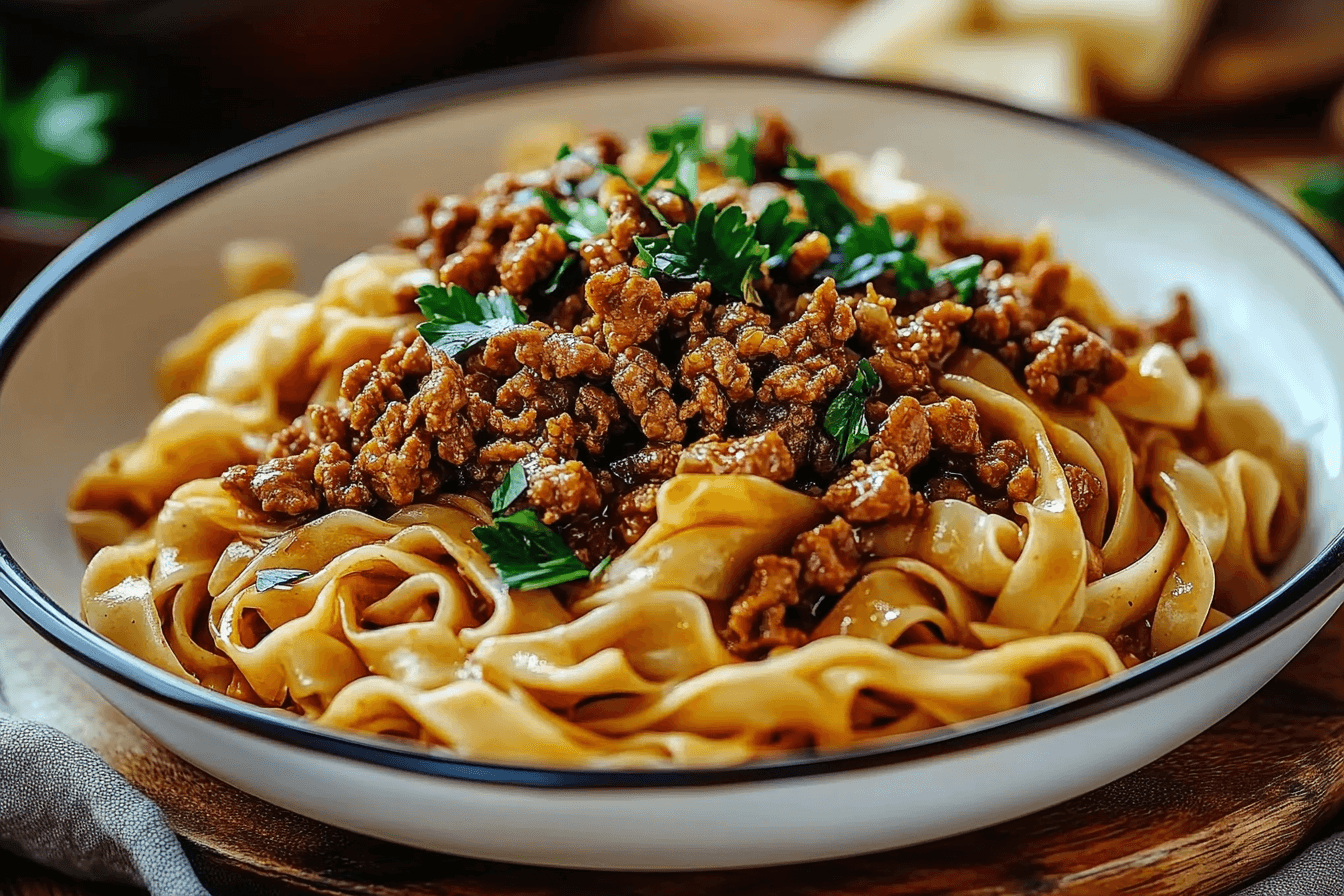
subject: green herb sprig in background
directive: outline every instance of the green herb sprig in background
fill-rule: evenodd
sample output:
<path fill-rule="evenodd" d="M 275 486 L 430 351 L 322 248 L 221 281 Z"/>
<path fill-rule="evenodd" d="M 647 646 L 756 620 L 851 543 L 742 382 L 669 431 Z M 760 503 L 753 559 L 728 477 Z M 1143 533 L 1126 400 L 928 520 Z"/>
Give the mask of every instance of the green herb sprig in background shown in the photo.
<path fill-rule="evenodd" d="M 1297 189 L 1296 194 L 1300 200 L 1323 216 L 1335 222 L 1344 223 L 1344 165 L 1333 169 L 1320 171 Z"/>
<path fill-rule="evenodd" d="M 109 91 L 87 91 L 88 63 L 71 57 L 55 65 L 43 80 L 28 96 L 3 95 L 0 99 L 0 138 L 3 142 L 5 165 L 4 203 L 19 210 L 81 218 L 102 218 L 146 189 L 139 179 L 102 167 L 111 152 L 111 142 L 104 129 L 121 107 L 120 97 Z"/>

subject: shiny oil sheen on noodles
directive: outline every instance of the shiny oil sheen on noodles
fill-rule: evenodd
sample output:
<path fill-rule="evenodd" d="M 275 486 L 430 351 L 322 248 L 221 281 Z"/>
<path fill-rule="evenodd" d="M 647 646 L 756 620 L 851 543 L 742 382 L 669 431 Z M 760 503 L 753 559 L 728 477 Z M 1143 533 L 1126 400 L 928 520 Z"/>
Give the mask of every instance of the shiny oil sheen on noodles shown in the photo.
<path fill-rule="evenodd" d="M 734 133 L 687 117 L 629 144 L 605 134 L 549 145 L 536 170 L 495 175 L 472 194 L 427 198 L 387 249 L 358 255 L 334 270 L 312 298 L 281 287 L 289 261 L 275 250 L 235 248 L 226 267 L 238 295 L 166 350 L 158 374 L 167 404 L 140 441 L 105 452 L 76 481 L 68 508 L 75 535 L 93 555 L 82 585 L 87 624 L 129 651 L 201 686 L 331 726 L 439 744 L 466 758 L 534 764 L 615 766 L 733 764 L 787 749 L 827 750 L 1007 711 L 1102 679 L 1191 640 L 1257 601 L 1298 533 L 1305 484 L 1302 454 L 1258 404 L 1223 393 L 1214 361 L 1201 349 L 1184 295 L 1160 324 L 1124 320 L 1077 267 L 1053 259 L 1045 232 L 1023 239 L 973 232 L 953 202 L 894 175 L 891 155 L 808 157 L 779 118 L 764 114 Z"/>

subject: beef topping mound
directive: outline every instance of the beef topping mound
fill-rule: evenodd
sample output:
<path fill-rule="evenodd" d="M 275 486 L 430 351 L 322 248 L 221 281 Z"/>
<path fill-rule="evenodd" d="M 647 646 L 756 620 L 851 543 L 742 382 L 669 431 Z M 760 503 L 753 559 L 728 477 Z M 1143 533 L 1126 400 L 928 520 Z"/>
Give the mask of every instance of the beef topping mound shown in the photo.
<path fill-rule="evenodd" d="M 943 363 L 962 347 L 978 347 L 1005 362 L 1037 401 L 1067 403 L 1099 391 L 1125 374 L 1124 357 L 1094 331 L 1062 313 L 1069 268 L 1039 261 L 1028 271 L 1004 271 L 1023 251 L 954 231 L 943 234 L 942 245 L 965 245 L 993 256 L 963 290 L 948 282 L 911 290 L 886 269 L 857 284 L 836 276 L 845 236 L 813 225 L 789 175 L 792 137 L 781 120 L 767 115 L 758 127 L 754 185 L 724 177 L 711 161 L 702 165 L 699 201 L 659 185 L 643 193 L 604 167 L 627 159 L 623 144 L 603 134 L 541 171 L 492 177 L 472 196 L 429 197 L 398 232 L 397 241 L 437 272 L 440 286 L 516 302 L 527 322 L 506 322 L 459 352 L 439 350 L 411 328 L 399 334 L 377 362 L 361 362 L 346 370 L 338 401 L 314 406 L 274 437 L 258 464 L 230 468 L 223 485 L 247 504 L 276 517 L 303 518 L 344 507 L 380 514 L 445 493 L 488 498 L 520 464 L 527 484 L 509 510 L 531 509 L 589 567 L 628 548 L 655 522 L 657 487 L 677 473 L 746 473 L 820 497 L 835 519 L 799 536 L 788 555 L 759 558 L 728 613 L 724 641 L 743 658 L 801 642 L 803 629 L 859 575 L 863 527 L 918 517 L 931 499 L 960 499 L 1007 516 L 1035 494 L 1035 475 L 1020 444 L 987 429 L 972 402 L 940 394 L 935 386 Z M 709 195 L 740 204 L 749 227 L 762 215 L 762 197 L 786 198 L 794 226 L 783 263 L 747 269 L 748 288 L 703 268 L 689 276 L 649 262 L 647 249 L 674 228 L 695 228 Z M 1071 468 L 1068 479 L 1081 510 L 1101 486 L 1086 470 Z M 864 437 L 854 446 L 834 427 L 835 408 L 843 405 Z M 567 220 L 577 206 L 606 221 L 602 232 L 588 232 Z"/>

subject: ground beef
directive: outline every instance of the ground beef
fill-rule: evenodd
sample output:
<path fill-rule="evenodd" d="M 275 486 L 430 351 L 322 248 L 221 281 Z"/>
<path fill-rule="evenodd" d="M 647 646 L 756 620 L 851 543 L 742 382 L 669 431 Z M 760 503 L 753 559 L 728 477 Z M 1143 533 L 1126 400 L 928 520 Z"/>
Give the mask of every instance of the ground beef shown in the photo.
<path fill-rule="evenodd" d="M 1065 476 L 1069 486 L 1072 499 L 1076 511 L 1081 514 L 1086 511 L 1101 492 L 1103 487 L 1099 478 L 1083 467 L 1066 463 L 1063 466 Z"/>
<path fill-rule="evenodd" d="M 446 258 L 439 271 L 439 279 L 444 286 L 457 285 L 472 293 L 484 292 L 494 284 L 498 277 L 495 263 L 496 249 L 490 242 L 480 241 L 469 244 Z"/>
<path fill-rule="evenodd" d="M 535 454 L 525 465 L 527 476 L 527 504 L 540 511 L 544 523 L 551 524 L 582 511 L 592 512 L 601 509 L 603 496 L 593 475 L 585 465 L 574 460 L 558 462 Z"/>
<path fill-rule="evenodd" d="M 764 112 L 757 116 L 757 140 L 754 152 L 757 180 L 768 180 L 778 176 L 780 172 L 788 163 L 787 151 L 794 142 L 793 132 L 785 120 L 777 112 Z"/>
<path fill-rule="evenodd" d="M 1010 440 L 999 440 L 976 458 L 975 470 L 978 481 L 991 490 L 1005 493 L 1012 501 L 1028 501 L 1034 496 L 1036 487 L 1036 476 L 1027 461 L 1024 449 L 1017 442 Z"/>
<path fill-rule="evenodd" d="M 298 455 L 274 458 L 259 465 L 235 466 L 226 471 L 220 480 L 223 488 L 249 505 L 278 516 L 296 516 L 317 510 L 320 505 L 320 497 L 314 478 L 314 472 L 319 456 L 319 449 L 309 448 Z"/>
<path fill-rule="evenodd" d="M 873 439 L 873 451 L 890 454 L 898 470 L 903 473 L 908 473 L 926 459 L 932 449 L 932 430 L 923 408 L 914 397 L 904 396 L 889 407 L 887 418 Z"/>
<path fill-rule="evenodd" d="M 1026 365 L 1024 373 L 1028 390 L 1036 397 L 1052 400 L 1079 396 L 1092 392 L 1098 392 L 1125 375 L 1126 369 L 1124 357 L 1093 332 L 1071 318 L 1060 317 L 1027 339 L 1023 347 L 1034 356 Z"/>
<path fill-rule="evenodd" d="M 656 520 L 656 499 L 659 488 L 658 483 L 650 483 L 637 486 L 632 490 L 621 495 L 616 505 L 618 521 L 618 533 L 623 543 L 627 545 L 634 544 Z"/>
<path fill-rule="evenodd" d="M 1016 519 L 1015 505 L 1035 498 L 1038 480 L 1021 445 L 987 430 L 973 402 L 940 393 L 940 375 L 949 358 L 968 344 L 1000 358 L 1039 402 L 1066 402 L 1103 388 L 1124 373 L 1124 357 L 1102 337 L 1112 336 L 1132 351 L 1164 339 L 1199 365 L 1188 301 L 1180 297 L 1171 318 L 1152 327 L 1097 334 L 1065 314 L 1069 266 L 1040 260 L 1040 246 L 967 232 L 955 214 L 932 222 L 944 250 L 988 258 L 968 300 L 950 283 L 905 291 L 890 273 L 844 290 L 823 273 L 834 260 L 832 239 L 814 230 L 794 241 L 787 264 L 761 274 L 748 301 L 697 277 L 678 279 L 644 269 L 635 243 L 696 219 L 697 204 L 667 189 L 641 190 L 596 166 L 618 164 L 625 147 L 611 135 L 597 135 L 541 171 L 493 176 L 472 194 L 425 198 L 394 237 L 427 268 L 404 281 L 399 294 L 407 309 L 420 282 L 512 296 L 529 318 L 449 358 L 410 330 L 396 335 L 378 360 L 358 362 L 345 370 L 337 400 L 313 406 L 275 434 L 257 462 L 224 473 L 224 488 L 251 507 L 279 518 L 304 518 L 339 507 L 381 514 L 446 493 L 487 498 L 519 462 L 528 486 L 515 507 L 533 509 L 588 565 L 628 548 L 656 522 L 658 489 L 677 473 L 757 475 L 816 497 L 835 518 L 796 537 L 789 556 L 761 556 L 729 609 L 725 641 L 746 659 L 806 641 L 809 626 L 854 580 L 864 558 L 863 539 L 883 523 L 919 518 L 930 500 L 963 500 Z M 754 185 L 729 178 L 706 195 L 739 205 L 751 219 L 782 197 L 800 217 L 805 203 L 783 174 L 793 137 L 777 114 L 758 118 Z M 871 436 L 843 453 L 827 414 L 865 359 L 880 381 L 861 401 Z M 569 246 L 537 192 L 596 201 L 607 215 L 607 230 Z M 1101 481 L 1080 467 L 1064 465 L 1075 507 L 1084 512 L 1101 493 Z"/>
<path fill-rule="evenodd" d="M 746 474 L 758 476 L 782 483 L 793 478 L 795 471 L 795 461 L 784 440 L 774 431 L 768 430 L 758 435 L 726 440 L 716 436 L 707 437 L 689 446 L 682 452 L 676 468 L 676 473 Z"/>
<path fill-rule="evenodd" d="M 512 295 L 523 295 L 534 285 L 549 277 L 556 267 L 568 254 L 568 248 L 558 233 L 547 224 L 539 224 L 533 233 L 523 238 L 517 229 L 510 234 L 516 241 L 511 241 L 499 255 L 498 272 L 500 285 Z"/>
<path fill-rule="evenodd" d="M 831 245 L 829 239 L 820 231 L 814 231 L 805 235 L 794 244 L 788 263 L 788 276 L 795 280 L 804 280 L 814 274 L 828 258 L 831 253 Z"/>
<path fill-rule="evenodd" d="M 795 559 L 773 555 L 765 555 L 754 559 L 751 576 L 742 592 L 731 604 L 726 628 L 722 635 L 730 652 L 744 658 L 756 658 L 777 646 L 799 646 L 807 641 L 808 635 L 803 631 L 786 624 L 786 611 L 800 601 L 798 586 L 801 564 Z"/>
<path fill-rule="evenodd" d="M 630 412 L 638 417 L 640 427 L 646 437 L 653 441 L 682 441 L 686 434 L 685 424 L 679 419 L 677 406 L 669 391 L 673 383 L 672 376 L 665 366 L 649 351 L 631 346 L 624 350 L 616 360 L 612 384 L 616 394 Z"/>
<path fill-rule="evenodd" d="M 658 282 L 639 275 L 627 265 L 620 265 L 609 270 L 593 274 L 585 285 L 585 300 L 596 315 L 607 350 L 615 354 L 648 341 L 659 331 L 667 316 L 666 300 Z"/>
<path fill-rule="evenodd" d="M 833 595 L 842 593 L 858 574 L 861 563 L 857 540 L 854 531 L 845 519 L 838 517 L 830 522 L 798 535 L 791 549 L 791 555 L 801 566 L 801 582 L 804 586 Z"/>
<path fill-rule="evenodd" d="M 979 454 L 983 449 L 980 434 L 978 412 L 973 402 L 955 397 L 923 406 L 922 410 L 928 421 L 933 447 L 961 454 Z"/>
<path fill-rule="evenodd" d="M 918 495 L 912 491 L 909 481 L 902 471 L 895 455 L 890 452 L 883 452 L 867 462 L 857 460 L 852 463 L 849 470 L 828 488 L 823 497 L 823 504 L 830 512 L 838 514 L 851 523 L 869 523 L 909 516 L 919 508 Z"/>

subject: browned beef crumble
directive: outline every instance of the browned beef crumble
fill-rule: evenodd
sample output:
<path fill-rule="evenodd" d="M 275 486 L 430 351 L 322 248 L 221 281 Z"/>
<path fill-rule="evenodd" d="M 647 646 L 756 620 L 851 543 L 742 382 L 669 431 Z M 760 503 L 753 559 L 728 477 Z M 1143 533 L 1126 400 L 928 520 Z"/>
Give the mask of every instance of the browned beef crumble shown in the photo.
<path fill-rule="evenodd" d="M 1020 240 L 966 233 L 952 216 L 940 224 L 941 245 L 958 255 L 976 252 L 990 259 L 968 304 L 949 285 L 899 295 L 889 275 L 843 292 L 818 273 L 832 249 L 823 233 L 806 233 L 796 242 L 790 263 L 760 281 L 761 307 L 723 295 L 708 284 L 648 278 L 636 263 L 635 237 L 664 234 L 661 222 L 689 222 L 696 208 L 681 196 L 655 188 L 646 197 L 593 164 L 618 162 L 625 147 L 616 137 L 599 134 L 545 171 L 492 177 L 472 196 L 427 197 L 397 232 L 396 241 L 438 272 L 438 280 L 473 292 L 508 291 L 532 319 L 454 358 L 431 348 L 411 328 L 399 334 L 378 362 L 360 362 L 345 372 L 339 401 L 310 409 L 274 437 L 259 464 L 229 469 L 222 483 L 241 500 L 277 517 L 302 518 L 341 507 L 380 513 L 446 492 L 487 497 L 515 462 L 524 463 L 528 489 L 515 508 L 532 507 L 590 565 L 635 543 L 655 520 L 657 487 L 677 473 L 743 473 L 760 476 L 818 496 L 835 519 L 798 536 L 788 556 L 761 556 L 729 607 L 724 642 L 745 659 L 803 642 L 812 624 L 856 578 L 863 560 L 864 527 L 921 516 L 930 500 L 959 499 L 1007 516 L 1036 493 L 1036 476 L 1021 445 L 985 428 L 973 402 L 938 394 L 935 383 L 943 363 L 962 346 L 975 346 L 1002 360 L 1040 402 L 1070 402 L 1099 391 L 1124 374 L 1124 357 L 1099 334 L 1063 314 L 1069 268 L 1046 261 L 1015 271 L 1027 254 Z M 824 426 L 826 409 L 866 357 L 882 382 L 866 405 L 872 438 L 848 459 Z M 569 248 L 530 189 L 590 196 L 609 213 L 609 231 Z M 756 162 L 760 180 L 779 179 L 793 135 L 777 115 L 760 118 Z M 1157 337 L 1185 345 L 1194 337 L 1187 304 L 1150 333 L 1112 333 L 1129 348 Z M 1080 513 L 1095 499 L 1102 484 L 1084 469 L 1065 466 Z M 564 295 L 543 295 L 547 279 L 571 256 L 582 274 Z M 729 181 L 725 193 L 746 193 Z"/>

